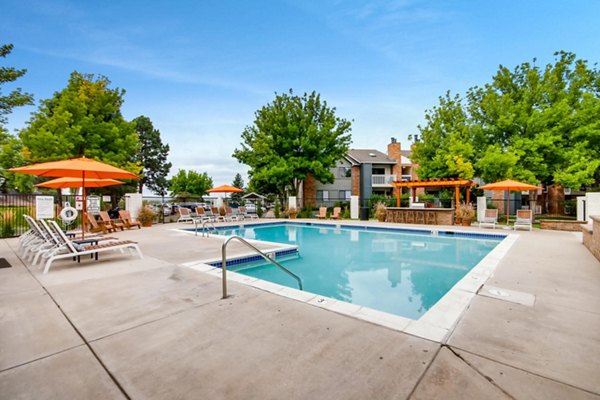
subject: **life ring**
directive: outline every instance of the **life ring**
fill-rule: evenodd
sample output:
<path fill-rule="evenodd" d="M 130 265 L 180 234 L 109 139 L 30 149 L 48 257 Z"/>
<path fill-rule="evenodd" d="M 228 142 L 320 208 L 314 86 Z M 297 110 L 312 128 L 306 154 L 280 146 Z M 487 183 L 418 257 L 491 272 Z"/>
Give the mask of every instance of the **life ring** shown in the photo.
<path fill-rule="evenodd" d="M 68 206 L 62 209 L 60 213 L 60 216 L 63 221 L 68 223 L 74 221 L 77 217 L 78 214 L 76 209 L 72 207 Z"/>

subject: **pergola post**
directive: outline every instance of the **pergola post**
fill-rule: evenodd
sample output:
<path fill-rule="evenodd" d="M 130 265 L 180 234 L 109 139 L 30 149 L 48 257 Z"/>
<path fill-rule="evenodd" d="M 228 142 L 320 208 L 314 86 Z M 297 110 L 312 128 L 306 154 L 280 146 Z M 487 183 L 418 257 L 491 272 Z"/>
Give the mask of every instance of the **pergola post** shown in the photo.
<path fill-rule="evenodd" d="M 399 187 L 397 187 L 395 188 L 396 192 L 396 206 L 399 207 L 400 207 L 401 203 L 401 188 Z"/>
<path fill-rule="evenodd" d="M 457 218 L 458 216 L 458 211 L 460 204 L 460 191 L 459 186 L 455 186 L 455 210 Z"/>

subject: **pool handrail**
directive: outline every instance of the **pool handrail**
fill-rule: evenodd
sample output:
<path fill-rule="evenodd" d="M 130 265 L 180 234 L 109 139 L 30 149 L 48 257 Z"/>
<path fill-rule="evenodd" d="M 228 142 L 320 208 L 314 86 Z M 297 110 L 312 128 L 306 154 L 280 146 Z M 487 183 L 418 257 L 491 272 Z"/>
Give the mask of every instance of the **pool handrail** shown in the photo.
<path fill-rule="evenodd" d="M 202 237 L 204 237 L 206 232 L 206 236 L 208 237 L 209 226 L 208 228 L 207 225 L 208 223 L 212 227 L 213 231 L 217 230 L 214 224 L 211 220 L 205 220 L 207 219 L 201 220 L 197 218 L 196 217 L 193 221 L 194 225 L 195 236 L 197 236 L 197 234 L 198 222 L 202 222 Z"/>
<path fill-rule="evenodd" d="M 276 266 L 294 278 L 298 283 L 299 289 L 303 291 L 303 287 L 301 278 L 289 270 L 273 259 L 256 247 L 241 237 L 236 235 L 230 237 L 222 244 L 222 262 L 221 266 L 222 272 L 222 290 L 223 294 L 222 299 L 227 298 L 227 292 L 226 269 L 226 248 L 229 242 L 235 239 L 239 241 L 247 246 L 253 250 L 261 256 L 267 261 Z"/>

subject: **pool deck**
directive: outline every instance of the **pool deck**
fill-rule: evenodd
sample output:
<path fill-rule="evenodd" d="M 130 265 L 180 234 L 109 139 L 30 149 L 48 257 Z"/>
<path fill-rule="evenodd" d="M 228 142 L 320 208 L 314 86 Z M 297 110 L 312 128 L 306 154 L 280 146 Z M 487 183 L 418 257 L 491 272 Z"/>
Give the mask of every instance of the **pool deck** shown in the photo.
<path fill-rule="evenodd" d="M 57 262 L 46 276 L 21 261 L 16 252 L 17 239 L 0 240 L 0 257 L 6 258 L 12 268 L 0 268 L 0 398 L 64 399 L 69 398 L 102 399 L 114 398 L 199 399 L 398 399 L 463 398 L 510 399 L 600 399 L 600 264 L 582 244 L 580 233 L 549 231 L 516 231 L 520 236 L 442 342 L 431 341 L 235 282 L 229 282 L 230 297 L 222 301 L 220 277 L 189 267 L 199 261 L 220 257 L 221 239 L 203 238 L 173 230 L 186 224 L 169 224 L 116 233 L 117 237 L 138 241 L 145 259 L 102 253 L 99 261 Z M 475 232 L 500 233 L 504 230 L 450 227 Z M 230 254 L 240 254 L 247 251 L 238 243 L 231 243 Z M 369 221 L 374 226 L 396 226 Z"/>

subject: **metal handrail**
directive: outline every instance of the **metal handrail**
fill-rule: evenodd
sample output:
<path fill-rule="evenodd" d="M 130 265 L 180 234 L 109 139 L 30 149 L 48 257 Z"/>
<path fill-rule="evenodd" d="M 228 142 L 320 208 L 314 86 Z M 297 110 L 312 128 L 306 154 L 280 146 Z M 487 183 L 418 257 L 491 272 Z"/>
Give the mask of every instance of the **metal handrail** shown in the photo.
<path fill-rule="evenodd" d="M 212 221 L 208 220 L 201 221 L 202 223 L 202 237 L 204 237 L 204 236 L 205 231 L 208 237 L 208 230 L 206 226 L 209 222 L 215 232 L 217 230 Z M 194 224 L 195 236 L 197 236 L 197 229 L 198 219 L 195 219 L 193 220 Z"/>
<path fill-rule="evenodd" d="M 226 248 L 229 242 L 235 239 L 239 241 L 255 251 L 266 260 L 272 264 L 278 267 L 285 272 L 294 278 L 298 283 L 299 289 L 303 291 L 303 287 L 301 278 L 286 268 L 253 245 L 248 242 L 240 236 L 231 236 L 223 243 L 222 248 L 222 279 L 223 299 L 227 298 L 227 292 L 226 269 Z"/>

